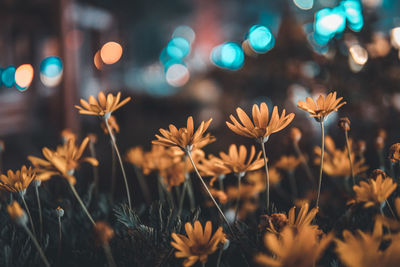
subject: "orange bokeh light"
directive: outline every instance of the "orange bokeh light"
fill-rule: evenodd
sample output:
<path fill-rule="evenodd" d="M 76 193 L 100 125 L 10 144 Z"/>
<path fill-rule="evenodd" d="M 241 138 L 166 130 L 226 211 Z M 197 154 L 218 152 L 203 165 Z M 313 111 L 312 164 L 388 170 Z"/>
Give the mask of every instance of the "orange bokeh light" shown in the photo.
<path fill-rule="evenodd" d="M 101 69 L 103 64 L 102 60 L 100 56 L 100 50 L 99 50 L 95 53 L 94 58 L 94 63 L 95 67 L 99 70 Z"/>
<path fill-rule="evenodd" d="M 34 74 L 34 70 L 31 64 L 23 64 L 16 69 L 15 76 L 15 81 L 18 86 L 22 88 L 26 88 L 29 87 L 33 79 Z"/>
<path fill-rule="evenodd" d="M 108 43 L 104 44 L 100 51 L 100 55 L 102 60 L 105 64 L 113 64 L 117 62 L 121 57 L 123 52 L 122 46 L 119 44 L 115 42 L 106 42 Z"/>

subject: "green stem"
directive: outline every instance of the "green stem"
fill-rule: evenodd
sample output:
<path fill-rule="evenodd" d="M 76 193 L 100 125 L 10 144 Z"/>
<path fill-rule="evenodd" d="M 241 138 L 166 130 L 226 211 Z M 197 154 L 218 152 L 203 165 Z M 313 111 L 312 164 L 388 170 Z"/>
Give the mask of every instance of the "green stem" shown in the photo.
<path fill-rule="evenodd" d="M 112 255 L 111 249 L 108 243 L 104 243 L 106 244 L 103 244 L 103 248 L 108 262 L 108 265 L 111 267 L 116 267 L 116 264 L 114 259 Z"/>
<path fill-rule="evenodd" d="M 345 129 L 345 134 L 346 144 L 348 155 L 350 165 L 351 175 L 353 183 L 353 187 L 355 184 L 355 179 L 353 165 L 351 157 L 351 150 L 349 142 L 348 133 L 347 129 L 346 131 Z"/>
<path fill-rule="evenodd" d="M 73 184 L 71 183 L 69 183 L 71 189 L 74 195 L 78 201 L 84 211 L 90 220 L 94 227 L 96 224 L 86 207 L 81 199 L 78 194 Z"/>
<path fill-rule="evenodd" d="M 219 182 L 219 189 L 222 191 L 224 191 L 224 186 L 223 179 L 220 177 L 217 178 Z"/>
<path fill-rule="evenodd" d="M 61 252 L 62 240 L 62 229 L 61 216 L 58 216 L 58 222 L 59 234 L 58 232 L 59 236 L 58 252 L 58 262 L 60 259 Z"/>
<path fill-rule="evenodd" d="M 182 211 L 183 205 L 184 200 L 188 185 L 188 182 L 187 177 L 184 182 L 182 193 L 181 193 L 179 201 L 179 205 L 178 210 L 177 217 L 180 217 Z"/>
<path fill-rule="evenodd" d="M 236 223 L 238 214 L 239 208 L 240 199 L 241 187 L 241 179 L 242 175 L 239 173 L 235 173 L 236 177 L 237 177 L 238 189 L 238 193 L 235 209 L 235 215 L 234 220 Z"/>
<path fill-rule="evenodd" d="M 41 257 L 43 261 L 46 266 L 46 267 L 50 267 L 50 265 L 46 257 L 37 240 L 35 236 L 29 229 L 26 225 L 27 224 L 24 224 L 22 225 L 24 229 L 27 233 L 33 242 Z"/>
<path fill-rule="evenodd" d="M 198 170 L 191 156 L 191 152 L 186 150 L 186 154 L 187 154 L 196 173 L 201 182 L 201 183 L 211 199 L 221 216 L 227 225 L 227 226 L 229 230 L 232 234 L 237 239 L 235 234 L 228 221 L 215 199 L 212 195 L 203 179 Z"/>
<path fill-rule="evenodd" d="M 268 166 L 266 154 L 264 142 L 260 141 L 260 144 L 262 148 L 263 155 L 265 168 L 266 176 L 266 192 L 265 190 L 266 196 L 266 213 L 269 214 L 270 199 L 269 192 L 270 188 L 269 177 Z"/>
<path fill-rule="evenodd" d="M 128 183 L 125 171 L 120 153 L 116 143 L 115 138 L 112 132 L 108 123 L 108 119 L 106 119 L 104 120 L 108 131 L 113 145 L 119 161 L 122 172 L 125 185 L 128 202 L 129 208 L 132 209 L 130 194 Z"/>
<path fill-rule="evenodd" d="M 40 238 L 42 237 L 43 231 L 43 221 L 42 214 L 41 203 L 39 193 L 39 186 L 37 185 L 33 186 L 35 187 L 35 192 L 37 200 L 38 208 L 39 212 L 39 216 L 40 228 L 39 227 L 40 233 Z"/>
<path fill-rule="evenodd" d="M 112 158 L 111 173 L 111 184 L 110 195 L 112 201 L 114 197 L 114 196 L 116 181 L 116 153 L 112 143 L 111 141 Z"/>
<path fill-rule="evenodd" d="M 322 118 L 320 122 L 321 130 L 321 152 L 320 165 L 319 178 L 318 191 L 317 196 L 316 207 L 319 207 L 319 201 L 321 188 L 322 178 L 323 167 L 324 149 L 325 144 L 324 135 L 324 129 L 323 120 Z"/>
<path fill-rule="evenodd" d="M 139 183 L 139 185 L 143 194 L 145 200 L 147 204 L 149 204 L 151 203 L 151 199 L 149 189 L 142 173 L 137 166 L 134 165 L 134 170 Z"/>
<path fill-rule="evenodd" d="M 216 267 L 219 267 L 220 265 L 220 264 L 222 257 L 223 251 L 223 247 L 221 247 L 221 250 L 220 248 L 217 260 L 217 263 Z"/>
<path fill-rule="evenodd" d="M 385 202 L 386 200 L 386 204 L 387 204 L 392 216 L 393 216 L 394 219 L 396 219 L 396 215 L 395 215 L 393 210 L 388 200 L 386 198 Z"/>
<path fill-rule="evenodd" d="M 23 193 L 20 193 L 21 198 L 27 212 L 29 220 L 31 225 L 32 231 L 34 236 L 36 237 L 36 234 L 33 222 L 30 211 L 24 197 Z"/>

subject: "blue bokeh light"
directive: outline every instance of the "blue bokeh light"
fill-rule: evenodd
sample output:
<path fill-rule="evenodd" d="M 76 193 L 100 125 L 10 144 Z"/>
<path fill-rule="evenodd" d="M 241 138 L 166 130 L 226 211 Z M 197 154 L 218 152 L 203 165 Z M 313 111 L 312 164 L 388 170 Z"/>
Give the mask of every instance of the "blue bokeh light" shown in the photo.
<path fill-rule="evenodd" d="M 294 4 L 299 8 L 304 10 L 308 10 L 312 8 L 314 3 L 314 0 L 293 0 Z"/>
<path fill-rule="evenodd" d="M 1 81 L 4 86 L 8 88 L 11 88 L 15 83 L 15 73 L 16 69 L 15 66 L 8 66 L 8 67 L 4 69 L 1 73 Z"/>
<path fill-rule="evenodd" d="M 354 31 L 359 31 L 363 28 L 364 22 L 362 12 L 362 7 L 360 2 L 356 0 L 346 0 L 341 2 L 341 6 L 342 6 L 345 13 L 349 28 L 353 30 Z"/>
<path fill-rule="evenodd" d="M 241 47 L 236 43 L 231 42 L 227 42 L 227 43 L 222 44 L 214 48 L 213 49 L 211 53 L 211 60 L 215 65 L 219 67 L 224 68 L 231 70 L 237 70 L 241 68 L 243 66 L 244 62 L 244 53 Z"/>
<path fill-rule="evenodd" d="M 63 69 L 63 65 L 61 60 L 59 57 L 51 56 L 52 57 L 48 57 L 43 60 L 40 65 L 40 70 L 41 74 L 47 77 L 52 78 L 56 77 L 62 74 Z"/>
<path fill-rule="evenodd" d="M 337 7 L 333 9 L 326 8 L 321 10 L 316 13 L 314 28 L 315 32 L 314 33 L 314 39 L 317 44 L 321 45 L 325 45 L 333 38 L 337 35 L 342 33 L 344 31 L 346 24 L 346 16 L 343 9 L 341 7 Z"/>
<path fill-rule="evenodd" d="M 168 55 L 172 58 L 176 58 L 181 59 L 185 57 L 189 54 L 190 50 L 190 45 L 189 41 L 182 37 L 173 37 L 169 42 L 166 48 L 166 51 Z"/>
<path fill-rule="evenodd" d="M 256 53 L 265 53 L 271 49 L 272 49 L 275 44 L 275 40 L 271 32 L 267 27 L 259 25 L 255 25 L 250 28 L 250 29 L 247 36 L 250 46 Z"/>

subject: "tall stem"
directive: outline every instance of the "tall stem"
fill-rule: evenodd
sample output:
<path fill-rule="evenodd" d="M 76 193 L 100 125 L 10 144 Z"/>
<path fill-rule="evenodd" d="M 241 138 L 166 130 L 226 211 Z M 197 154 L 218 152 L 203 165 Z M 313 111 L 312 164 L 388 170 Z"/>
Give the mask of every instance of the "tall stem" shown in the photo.
<path fill-rule="evenodd" d="M 297 155 L 300 159 L 303 166 L 306 172 L 308 178 L 313 185 L 316 186 L 316 182 L 309 166 L 302 152 L 301 151 L 299 146 L 297 142 L 294 142 L 294 148 Z"/>
<path fill-rule="evenodd" d="M 69 183 L 71 189 L 74 195 L 78 201 L 84 211 L 90 220 L 94 227 L 96 225 L 95 221 L 94 221 L 86 207 L 81 199 L 78 194 L 73 184 L 71 183 Z"/>
<path fill-rule="evenodd" d="M 119 161 L 123 176 L 126 189 L 126 193 L 127 195 L 129 208 L 132 209 L 131 201 L 128 183 L 125 171 L 120 153 L 117 146 L 114 135 L 113 134 L 108 123 L 108 119 L 106 119 L 104 120 L 108 131 L 113 145 Z"/>
<path fill-rule="evenodd" d="M 320 122 L 321 130 L 321 154 L 320 163 L 319 180 L 317 198 L 316 207 L 319 207 L 319 201 L 321 188 L 322 178 L 323 167 L 324 149 L 325 144 L 324 135 L 324 128 L 323 121 L 322 118 Z"/>
<path fill-rule="evenodd" d="M 348 135 L 348 132 L 349 131 L 345 130 L 345 134 L 346 144 L 348 155 L 350 165 L 351 175 L 353 182 L 353 187 L 355 184 L 355 179 L 353 165 L 351 157 L 351 153 Z"/>
<path fill-rule="evenodd" d="M 218 255 L 216 267 L 220 267 L 220 263 L 222 258 L 223 251 L 223 247 L 221 247 L 219 251 L 219 254 Z"/>
<path fill-rule="evenodd" d="M 111 167 L 111 184 L 110 195 L 112 201 L 114 197 L 114 196 L 116 181 L 116 153 L 112 142 L 110 142 L 111 146 L 112 153 L 111 154 L 112 158 Z"/>
<path fill-rule="evenodd" d="M 140 189 L 141 187 L 141 193 L 142 191 L 145 200 L 147 204 L 149 204 L 151 203 L 151 199 L 149 189 L 142 173 L 137 166 L 134 165 L 134 170 L 139 183 Z"/>
<path fill-rule="evenodd" d="M 93 181 L 95 188 L 95 193 L 97 196 L 98 190 L 99 173 L 98 166 L 93 166 L 93 172 L 94 178 L 93 176 Z M 89 143 L 89 148 L 91 156 L 91 157 L 96 158 L 96 153 L 95 149 L 94 144 L 91 140 Z"/>
<path fill-rule="evenodd" d="M 103 248 L 106 255 L 106 256 L 108 263 L 109 267 L 116 267 L 116 264 L 114 259 L 112 255 L 111 249 L 108 243 L 104 243 L 106 244 L 103 244 Z"/>
<path fill-rule="evenodd" d="M 190 151 L 186 151 L 186 155 L 187 154 L 196 173 L 201 183 L 211 199 L 215 206 L 219 212 L 221 216 L 227 225 L 228 228 L 232 235 L 236 237 L 236 236 L 227 219 L 222 211 L 219 206 L 215 199 L 212 195 L 203 179 L 200 174 L 191 156 L 191 155 Z"/>
<path fill-rule="evenodd" d="M 237 221 L 237 217 L 239 209 L 240 198 L 241 188 L 241 179 L 242 175 L 239 173 L 234 174 L 237 176 L 238 189 L 238 193 L 237 200 L 235 208 L 235 215 L 234 219 L 235 223 Z"/>
<path fill-rule="evenodd" d="M 178 210 L 177 217 L 179 217 L 182 211 L 183 204 L 184 200 L 188 185 L 188 181 L 186 177 L 185 179 L 182 192 L 180 196 L 179 202 L 178 206 L 179 204 Z"/>
<path fill-rule="evenodd" d="M 43 261 L 46 266 L 46 267 L 50 267 L 50 265 L 46 257 L 37 240 L 35 236 L 29 229 L 26 225 L 27 224 L 24 224 L 22 225 L 24 229 L 27 233 L 33 242 L 41 257 Z"/>
<path fill-rule="evenodd" d="M 31 225 L 32 231 L 34 236 L 36 237 L 36 234 L 33 222 L 30 211 L 24 197 L 24 194 L 22 193 L 20 193 L 21 198 L 27 212 L 29 220 Z"/>
<path fill-rule="evenodd" d="M 39 220 L 40 226 L 39 231 L 40 229 L 39 235 L 40 233 L 40 238 L 42 237 L 43 229 L 43 221 L 42 214 L 41 203 L 39 193 L 39 185 L 35 185 L 34 188 L 35 186 L 35 192 L 37 200 L 38 207 L 39 213 Z"/>
<path fill-rule="evenodd" d="M 270 187 L 269 180 L 269 176 L 267 160 L 265 148 L 264 142 L 260 141 L 260 144 L 262 148 L 263 155 L 265 168 L 266 176 L 266 209 L 266 213 L 269 214 L 270 199 L 269 192 Z"/>
<path fill-rule="evenodd" d="M 58 252 L 58 261 L 59 259 L 61 254 L 62 238 L 62 231 L 61 216 L 58 216 L 58 222 L 59 234 L 58 232 L 59 236 Z"/>

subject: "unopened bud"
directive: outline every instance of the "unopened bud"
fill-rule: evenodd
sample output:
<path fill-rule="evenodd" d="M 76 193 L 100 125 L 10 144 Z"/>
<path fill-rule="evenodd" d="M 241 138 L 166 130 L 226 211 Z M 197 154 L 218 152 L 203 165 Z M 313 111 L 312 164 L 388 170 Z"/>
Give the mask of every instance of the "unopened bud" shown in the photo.
<path fill-rule="evenodd" d="M 338 122 L 338 127 L 345 131 L 349 131 L 350 129 L 350 124 L 351 124 L 349 119 L 346 117 L 342 117 L 344 118 L 340 118 Z"/>

